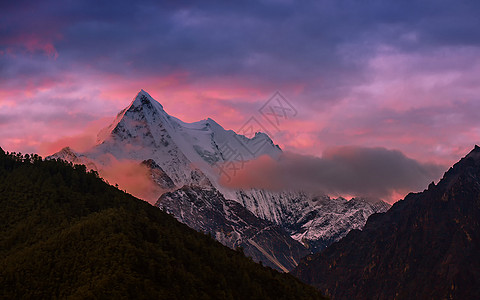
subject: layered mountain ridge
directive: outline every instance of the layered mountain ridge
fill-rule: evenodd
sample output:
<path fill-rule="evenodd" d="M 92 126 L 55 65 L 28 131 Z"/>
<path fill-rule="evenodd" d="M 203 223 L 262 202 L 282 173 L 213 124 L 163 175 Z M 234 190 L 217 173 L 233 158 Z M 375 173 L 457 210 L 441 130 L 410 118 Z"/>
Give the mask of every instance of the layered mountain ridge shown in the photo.
<path fill-rule="evenodd" d="M 334 299 L 478 299 L 480 295 L 480 211 L 480 147 L 476 146 L 473 150 L 447 171 L 438 184 L 431 183 L 426 190 L 420 193 L 411 193 L 405 199 L 395 203 L 388 212 L 371 216 L 362 231 L 352 230 L 345 238 L 334 244 L 321 253 L 306 257 L 292 273 L 303 280 L 320 288 Z"/>
<path fill-rule="evenodd" d="M 332 243 L 341 239 L 352 229 L 362 229 L 369 215 L 386 211 L 390 208 L 389 204 L 380 200 L 372 201 L 361 198 L 354 198 L 350 200 L 340 197 L 335 199 L 325 195 L 318 196 L 299 191 L 272 192 L 263 190 L 253 189 L 236 191 L 236 198 L 245 207 L 259 217 L 280 225 L 290 234 L 292 238 L 304 244 L 310 251 L 317 252 L 322 250 Z"/>
<path fill-rule="evenodd" d="M 236 201 L 228 200 L 216 189 L 197 186 L 185 186 L 175 191 L 163 194 L 159 199 L 156 205 L 174 216 L 181 222 L 193 228 L 210 234 L 223 244 L 233 249 L 242 248 L 245 253 L 256 261 L 286 272 L 292 269 L 298 264 L 299 259 L 310 253 L 302 244 L 292 241 L 287 232 L 279 226 L 271 222 L 257 217 Z"/>
<path fill-rule="evenodd" d="M 262 190 L 232 190 L 221 185 L 219 179 L 222 174 L 222 166 L 254 159 L 266 154 L 276 160 L 283 152 L 265 133 L 257 133 L 250 139 L 231 130 L 226 130 L 210 118 L 192 123 L 186 123 L 166 113 L 163 106 L 142 89 L 129 106 L 120 112 L 112 123 L 98 134 L 97 145 L 81 154 L 67 147 L 49 157 L 63 159 L 71 162 L 84 164 L 90 169 L 100 171 L 119 161 L 134 161 L 148 168 L 150 180 L 161 192 L 152 198 L 158 199 L 156 205 L 170 212 L 178 219 L 195 229 L 211 233 L 226 245 L 233 247 L 242 246 L 246 254 L 265 264 L 284 271 L 293 268 L 301 257 L 308 252 L 304 248 L 317 252 L 344 236 L 353 228 L 362 228 L 369 214 L 387 210 L 389 205 L 383 202 L 373 203 L 366 201 L 347 201 L 343 198 L 331 199 L 326 196 L 311 195 L 300 191 L 273 192 Z M 237 217 L 249 215 L 250 224 L 231 222 L 232 210 Z M 216 222 L 202 223 L 199 218 L 201 214 L 205 216 L 216 215 Z M 264 228 L 275 226 L 274 233 L 255 240 L 251 236 L 260 237 L 265 232 Z M 198 196 L 195 201 L 185 193 L 185 189 Z M 213 200 L 205 196 L 206 191 L 212 195 L 219 195 Z M 185 212 L 197 211 L 186 217 Z M 198 188 L 205 190 L 199 193 Z M 235 239 L 238 234 L 241 238 Z"/>

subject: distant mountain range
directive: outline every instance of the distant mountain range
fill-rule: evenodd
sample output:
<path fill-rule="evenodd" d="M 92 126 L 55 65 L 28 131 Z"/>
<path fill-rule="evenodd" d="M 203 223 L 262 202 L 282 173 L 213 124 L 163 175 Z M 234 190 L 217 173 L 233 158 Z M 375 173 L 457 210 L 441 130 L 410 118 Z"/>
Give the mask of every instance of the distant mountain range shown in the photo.
<path fill-rule="evenodd" d="M 371 215 L 362 231 L 353 230 L 344 238 L 320 253 L 307 256 L 292 273 L 305 281 L 320 288 L 333 299 L 480 299 L 480 147 L 476 146 L 473 150 L 446 172 L 437 185 L 432 182 L 424 192 L 410 194 L 403 200 L 396 203 L 386 213 Z"/>
<path fill-rule="evenodd" d="M 233 248 L 242 247 L 246 254 L 263 263 L 279 270 L 286 271 L 296 266 L 301 257 L 311 252 L 317 252 L 346 235 L 352 229 L 361 229 L 371 214 L 385 211 L 391 206 L 383 201 L 374 202 L 357 199 L 348 201 L 342 198 L 332 199 L 324 195 L 313 195 L 300 191 L 273 192 L 262 190 L 233 190 L 220 185 L 221 167 L 226 164 L 255 159 L 263 155 L 276 159 L 283 154 L 266 133 L 257 133 L 250 139 L 231 130 L 226 130 L 211 118 L 193 123 L 186 123 L 166 113 L 163 106 L 142 89 L 129 106 L 120 112 L 112 123 L 98 134 L 97 145 L 84 152 L 78 152 L 67 147 L 49 157 L 84 164 L 90 169 L 97 170 L 102 176 L 102 171 L 117 162 L 132 161 L 147 168 L 150 182 L 155 186 L 153 196 L 157 206 L 172 214 L 179 220 L 195 229 L 210 233 L 222 243 Z"/>

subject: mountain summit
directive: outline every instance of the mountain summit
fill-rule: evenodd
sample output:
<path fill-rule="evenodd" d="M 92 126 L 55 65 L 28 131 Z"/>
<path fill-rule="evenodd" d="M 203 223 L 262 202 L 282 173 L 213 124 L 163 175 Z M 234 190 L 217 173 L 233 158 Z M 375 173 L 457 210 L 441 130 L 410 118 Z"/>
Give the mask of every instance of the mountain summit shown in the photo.
<path fill-rule="evenodd" d="M 142 89 L 136 96 L 133 100 L 129 106 L 122 110 L 111 124 L 100 132 L 97 137 L 97 143 L 102 143 L 112 134 L 114 130 L 118 130 L 119 124 L 125 116 L 126 113 L 135 114 L 141 114 L 143 119 L 149 123 L 148 117 L 163 112 L 163 107 L 160 103 L 156 101 L 146 92 Z"/>
<path fill-rule="evenodd" d="M 320 253 L 303 259 L 293 273 L 305 281 L 322 289 L 334 299 L 480 299 L 480 147 L 476 146 L 473 150 L 446 172 L 438 184 L 430 184 L 427 190 L 420 193 L 411 193 L 405 199 L 394 204 L 388 212 L 371 216 L 362 231 L 352 231 L 346 237 Z"/>
<path fill-rule="evenodd" d="M 223 128 L 220 124 L 209 118 L 194 123 L 186 123 L 168 114 L 162 105 L 142 89 L 127 107 L 118 113 L 113 122 L 99 133 L 96 146 L 82 153 L 66 148 L 50 157 L 84 164 L 90 169 L 94 169 L 114 184 L 123 173 L 131 176 L 122 181 L 127 184 L 134 182 L 138 184 L 133 188 L 146 187 L 150 192 L 143 198 L 174 215 L 177 219 L 200 231 L 209 232 L 224 244 L 232 248 L 243 247 L 246 254 L 265 264 L 282 271 L 293 269 L 303 255 L 320 250 L 344 236 L 353 228 L 362 228 L 370 214 L 387 210 L 390 206 L 383 202 L 373 204 L 365 201 L 348 201 L 342 198 L 334 199 L 324 196 L 310 195 L 301 191 L 274 192 L 263 190 L 234 190 L 220 185 L 220 177 L 231 164 L 238 168 L 250 160 L 266 155 L 276 159 L 282 155 L 282 151 L 267 134 L 258 132 L 251 138 Z M 138 168 L 140 174 L 132 174 Z"/>
<path fill-rule="evenodd" d="M 231 130 L 226 130 L 211 118 L 192 123 L 186 123 L 166 113 L 161 104 L 155 100 L 145 91 L 141 90 L 127 107 L 118 113 L 113 122 L 108 126 L 100 131 L 97 137 L 97 146 L 83 153 L 71 153 L 72 151 L 61 151 L 52 156 L 76 162 L 95 164 L 98 170 L 111 162 L 110 154 L 117 159 L 128 159 L 141 161 L 152 159 L 170 176 L 176 186 L 180 187 L 186 184 L 198 184 L 199 177 L 209 177 L 212 183 L 218 187 L 217 183 L 219 175 L 216 167 L 233 159 L 229 154 L 227 150 L 234 149 L 246 159 L 254 159 L 263 155 L 278 157 L 283 151 L 265 134 L 258 134 L 250 139 Z M 259 144 L 259 139 L 265 140 L 261 148 L 253 156 L 247 147 L 251 144 Z"/>
<path fill-rule="evenodd" d="M 309 253 L 303 245 L 292 239 L 283 228 L 267 220 L 260 219 L 236 201 L 228 200 L 218 190 L 223 188 L 219 185 L 219 173 L 217 167 L 236 158 L 227 154 L 230 148 L 245 156 L 250 155 L 250 160 L 262 155 L 275 157 L 281 154 L 281 149 L 265 134 L 258 134 L 251 139 L 224 128 L 210 118 L 192 123 L 186 123 L 166 113 L 162 105 L 155 100 L 146 92 L 141 90 L 127 107 L 119 112 L 113 122 L 98 134 L 97 145 L 85 152 L 79 153 L 67 147 L 50 157 L 59 158 L 76 163 L 81 163 L 92 169 L 99 171 L 100 175 L 122 172 L 132 172 L 132 161 L 142 166 L 141 170 L 148 169 L 148 176 L 140 172 L 136 177 L 144 176 L 144 180 L 157 187 L 149 200 L 161 208 L 171 213 L 182 222 L 197 230 L 210 233 L 225 245 L 233 248 L 242 247 L 247 255 L 264 264 L 282 271 L 288 271 L 296 265 L 300 258 Z M 249 143 L 258 144 L 260 138 L 264 143 L 253 157 L 248 148 Z M 120 165 L 128 161 L 128 168 L 116 168 L 111 166 Z M 166 196 L 160 197 L 164 192 Z"/>
<path fill-rule="evenodd" d="M 136 96 L 132 102 L 133 103 L 129 106 L 138 106 L 149 105 L 154 105 L 159 106 L 163 111 L 163 106 L 158 102 L 151 97 L 147 92 L 142 89 L 141 89 Z"/>

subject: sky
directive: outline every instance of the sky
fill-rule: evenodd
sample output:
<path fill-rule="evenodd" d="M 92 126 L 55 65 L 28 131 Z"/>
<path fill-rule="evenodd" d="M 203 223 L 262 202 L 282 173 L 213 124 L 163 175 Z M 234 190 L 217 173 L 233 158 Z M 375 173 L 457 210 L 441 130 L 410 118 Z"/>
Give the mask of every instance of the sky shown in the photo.
<path fill-rule="evenodd" d="M 480 142 L 480 124 L 478 116 L 480 109 L 480 1 L 412 1 L 375 0 L 359 1 L 159 1 L 19 1 L 1 1 L 0 8 L 0 146 L 8 151 L 33 152 L 48 155 L 70 144 L 80 148 L 93 140 L 96 132 L 110 123 L 118 112 L 129 104 L 140 89 L 144 89 L 164 106 L 168 113 L 190 123 L 210 117 L 227 129 L 242 130 L 248 122 L 256 121 L 284 151 L 320 158 L 325 157 L 335 149 L 384 149 L 423 165 L 450 166 Z M 281 101 L 291 114 L 273 120 L 265 109 L 275 98 L 280 91 Z"/>

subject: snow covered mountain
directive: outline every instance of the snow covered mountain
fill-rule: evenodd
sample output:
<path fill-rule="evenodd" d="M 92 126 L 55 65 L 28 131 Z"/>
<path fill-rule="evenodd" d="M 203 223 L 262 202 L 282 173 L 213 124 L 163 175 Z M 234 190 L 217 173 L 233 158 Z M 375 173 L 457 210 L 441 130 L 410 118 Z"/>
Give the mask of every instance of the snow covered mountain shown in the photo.
<path fill-rule="evenodd" d="M 156 101 L 145 91 L 141 90 L 130 105 L 119 113 L 113 123 L 99 133 L 97 139 L 97 146 L 84 153 L 77 154 L 68 149 L 63 150 L 53 156 L 69 160 L 74 159 L 83 162 L 105 165 L 111 162 L 112 156 L 116 159 L 143 160 L 152 159 L 166 172 L 177 186 L 181 186 L 185 184 L 197 183 L 198 178 L 191 173 L 199 170 L 208 173 L 209 177 L 216 178 L 214 165 L 233 160 L 240 156 L 245 159 L 251 159 L 263 155 L 278 156 L 281 152 L 280 148 L 274 144 L 266 134 L 260 133 L 251 139 L 238 135 L 231 130 L 225 130 L 211 118 L 193 123 L 185 123 L 165 112 L 162 105 Z M 253 156 L 247 147 L 252 144 L 262 144 L 262 148 Z M 235 156 L 230 155 L 231 149 L 235 149 Z"/>
<path fill-rule="evenodd" d="M 50 157 L 84 164 L 89 168 L 102 172 L 117 163 L 134 162 L 148 169 L 148 180 L 155 186 L 153 199 L 158 199 L 156 205 L 174 214 L 176 218 L 198 230 L 209 232 L 226 245 L 231 247 L 242 246 L 247 255 L 281 270 L 292 268 L 303 253 L 298 247 L 300 242 L 314 251 L 322 249 L 345 235 L 353 228 L 362 228 L 370 214 L 387 210 L 389 205 L 383 202 L 373 203 L 356 199 L 348 201 L 342 198 L 334 199 L 324 196 L 311 195 L 298 191 L 272 192 L 261 190 L 230 190 L 219 183 L 225 165 L 242 163 L 266 155 L 276 159 L 282 154 L 282 150 L 264 133 L 256 133 L 253 138 L 248 138 L 231 130 L 226 130 L 212 119 L 208 119 L 192 123 L 186 123 L 166 113 L 161 105 L 142 89 L 129 106 L 120 112 L 112 123 L 98 134 L 97 145 L 81 154 L 67 147 Z M 272 227 L 276 235 L 266 234 Z M 209 216 L 216 216 L 213 223 Z M 215 201 L 209 198 L 215 194 Z M 196 195 L 196 201 L 190 195 Z"/>
<path fill-rule="evenodd" d="M 317 252 L 346 236 L 351 229 L 362 229 L 371 214 L 385 212 L 391 207 L 388 203 L 378 200 L 355 198 L 348 201 L 342 197 L 334 198 L 324 195 L 318 196 L 299 191 L 272 192 L 254 189 L 236 191 L 236 199 L 245 207 L 259 217 L 268 220 L 281 226 L 290 234 L 292 238 L 300 242 L 313 252 Z"/>
<path fill-rule="evenodd" d="M 238 202 L 226 199 L 219 191 L 212 187 L 186 186 L 174 191 L 163 194 L 157 202 L 157 206 L 169 213 L 174 215 L 180 221 L 197 230 L 212 234 L 218 241 L 227 246 L 234 249 L 241 247 L 245 253 L 256 261 L 285 272 L 294 268 L 298 263 L 298 259 L 310 253 L 305 247 L 291 239 L 288 233 L 281 227 L 273 223 L 255 216 Z"/>

